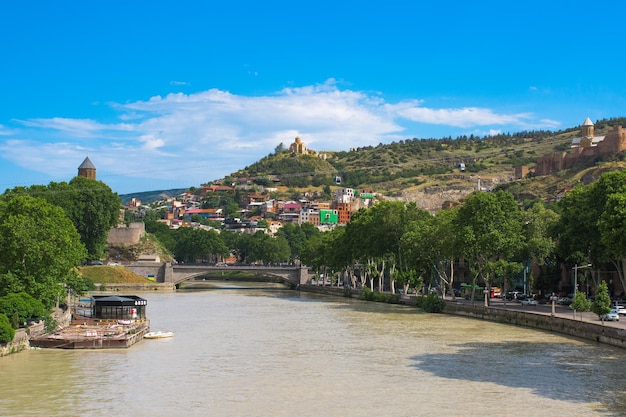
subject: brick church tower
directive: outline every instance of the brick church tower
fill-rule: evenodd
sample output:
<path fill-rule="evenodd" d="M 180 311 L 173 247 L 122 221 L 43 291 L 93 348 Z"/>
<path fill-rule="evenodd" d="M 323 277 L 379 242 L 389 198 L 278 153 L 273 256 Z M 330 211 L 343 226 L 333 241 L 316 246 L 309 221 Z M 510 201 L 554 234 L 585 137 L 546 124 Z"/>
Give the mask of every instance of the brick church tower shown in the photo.
<path fill-rule="evenodd" d="M 96 180 L 96 169 L 92 162 L 91 161 L 88 156 L 87 156 L 80 166 L 78 168 L 78 176 L 80 176 Z"/>

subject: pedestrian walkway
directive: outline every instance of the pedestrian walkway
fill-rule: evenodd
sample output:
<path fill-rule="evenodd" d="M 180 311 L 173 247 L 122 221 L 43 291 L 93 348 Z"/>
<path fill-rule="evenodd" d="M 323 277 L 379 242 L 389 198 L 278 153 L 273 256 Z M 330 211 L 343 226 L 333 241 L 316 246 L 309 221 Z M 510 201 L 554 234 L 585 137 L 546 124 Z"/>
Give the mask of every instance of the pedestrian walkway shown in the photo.
<path fill-rule="evenodd" d="M 600 326 L 605 326 L 626 329 L 626 316 L 620 316 L 620 321 L 601 321 L 595 313 L 591 312 L 577 312 L 574 315 L 574 311 L 567 306 L 555 304 L 554 309 L 554 316 L 560 318 L 586 322 Z M 552 303 L 540 304 L 533 306 L 522 305 L 518 302 L 507 300 L 500 298 L 491 298 L 489 301 L 490 308 L 524 312 L 535 314 L 548 315 L 552 315 Z M 471 301 L 459 298 L 453 301 L 451 297 L 446 297 L 446 302 L 454 302 L 462 304 L 472 304 Z M 474 306 L 484 306 L 484 300 L 474 302 Z"/>

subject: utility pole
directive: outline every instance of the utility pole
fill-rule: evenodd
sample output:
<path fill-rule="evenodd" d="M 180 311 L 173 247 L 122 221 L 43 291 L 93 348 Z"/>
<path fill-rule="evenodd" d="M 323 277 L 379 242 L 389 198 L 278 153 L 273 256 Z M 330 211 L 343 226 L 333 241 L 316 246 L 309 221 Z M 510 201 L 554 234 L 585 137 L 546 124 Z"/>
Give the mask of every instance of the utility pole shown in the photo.
<path fill-rule="evenodd" d="M 573 302 L 576 298 L 577 290 L 577 273 L 578 269 L 590 267 L 593 265 L 589 264 L 582 266 L 578 266 L 578 264 L 575 264 L 574 268 L 574 298 Z M 573 311 L 574 317 L 574 321 L 576 318 L 576 309 L 574 309 Z"/>

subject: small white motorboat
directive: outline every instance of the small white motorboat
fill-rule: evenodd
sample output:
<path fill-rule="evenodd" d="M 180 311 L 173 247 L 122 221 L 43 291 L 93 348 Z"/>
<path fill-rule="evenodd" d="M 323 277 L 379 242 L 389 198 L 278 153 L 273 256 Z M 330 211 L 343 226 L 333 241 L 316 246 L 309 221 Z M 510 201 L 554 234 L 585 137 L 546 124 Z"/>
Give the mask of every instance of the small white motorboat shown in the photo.
<path fill-rule="evenodd" d="M 144 336 L 144 338 L 148 339 L 152 339 L 169 338 L 174 336 L 174 332 L 162 331 L 150 331 L 152 332 L 147 332 Z"/>

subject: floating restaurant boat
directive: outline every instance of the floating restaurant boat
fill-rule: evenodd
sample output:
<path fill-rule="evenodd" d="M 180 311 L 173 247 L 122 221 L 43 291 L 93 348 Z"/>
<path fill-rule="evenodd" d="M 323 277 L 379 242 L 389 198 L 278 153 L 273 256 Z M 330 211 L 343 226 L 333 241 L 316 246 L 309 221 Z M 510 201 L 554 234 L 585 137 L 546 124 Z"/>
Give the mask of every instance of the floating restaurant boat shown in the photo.
<path fill-rule="evenodd" d="M 50 333 L 35 337 L 31 337 L 29 341 L 32 347 L 50 348 L 81 349 L 127 348 L 141 340 L 150 331 L 149 322 L 146 318 L 146 300 L 137 296 L 93 296 L 91 310 L 93 314 L 83 318 L 73 313 L 72 326 Z"/>

